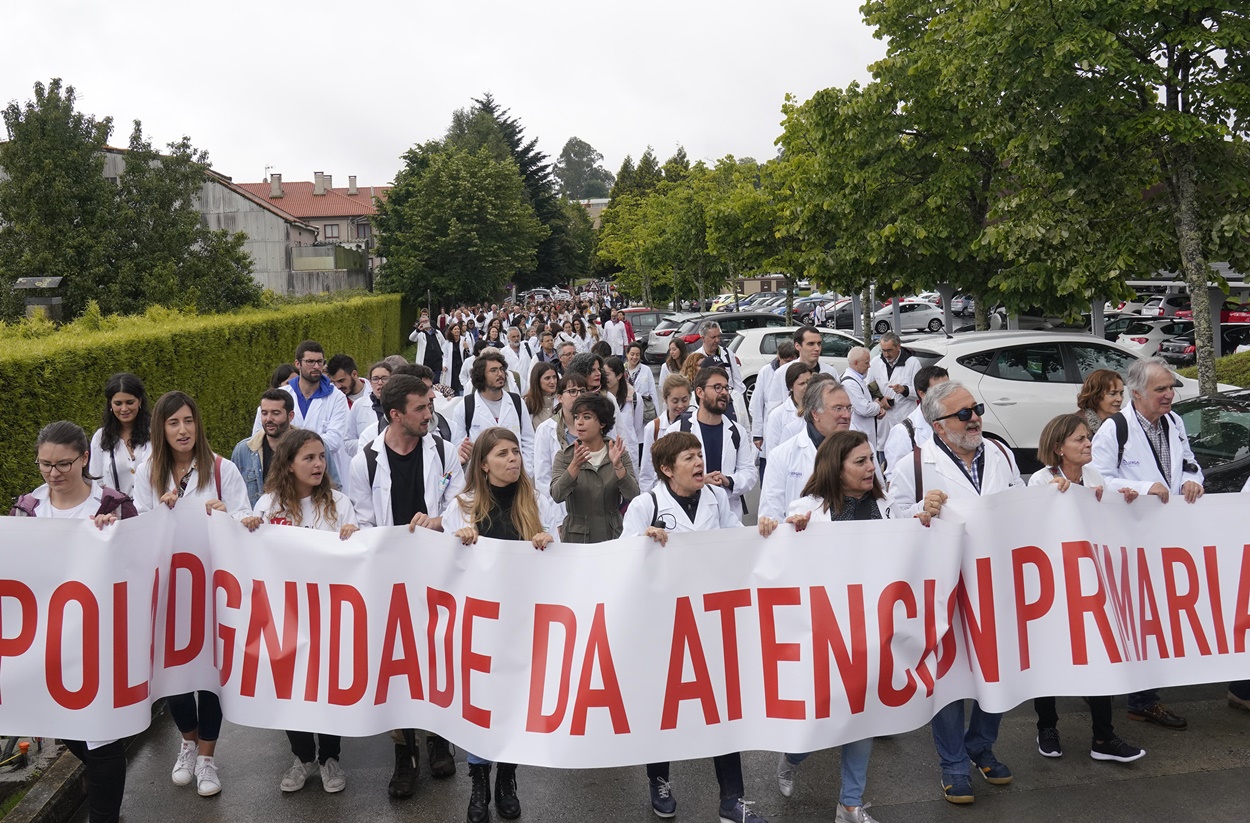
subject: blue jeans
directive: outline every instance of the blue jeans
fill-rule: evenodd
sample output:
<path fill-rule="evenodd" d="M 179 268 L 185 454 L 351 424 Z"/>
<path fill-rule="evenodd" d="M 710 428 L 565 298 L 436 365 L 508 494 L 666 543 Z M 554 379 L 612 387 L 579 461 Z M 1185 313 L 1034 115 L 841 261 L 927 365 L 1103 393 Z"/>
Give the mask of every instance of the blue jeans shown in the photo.
<path fill-rule="evenodd" d="M 466 752 L 466 760 L 469 765 L 491 765 L 493 761 L 483 759 L 470 752 Z"/>
<path fill-rule="evenodd" d="M 1002 714 L 983 712 L 976 701 L 972 701 L 972 708 L 966 731 L 964 724 L 965 715 L 964 701 L 960 700 L 948 705 L 935 714 L 931 722 L 931 730 L 944 775 L 968 776 L 970 772 L 969 760 L 991 750 L 998 736 Z"/>
<path fill-rule="evenodd" d="M 873 744 L 873 737 L 841 745 L 841 785 L 839 801 L 844 807 L 853 808 L 863 805 L 863 797 L 865 789 L 868 766 Z M 803 762 L 811 753 L 792 754 L 788 753 L 786 757 L 791 763 L 797 765 Z"/>
<path fill-rule="evenodd" d="M 1127 697 L 1127 708 L 1130 710 L 1141 710 L 1149 707 L 1159 702 L 1160 700 L 1157 690 L 1149 690 L 1131 693 Z"/>

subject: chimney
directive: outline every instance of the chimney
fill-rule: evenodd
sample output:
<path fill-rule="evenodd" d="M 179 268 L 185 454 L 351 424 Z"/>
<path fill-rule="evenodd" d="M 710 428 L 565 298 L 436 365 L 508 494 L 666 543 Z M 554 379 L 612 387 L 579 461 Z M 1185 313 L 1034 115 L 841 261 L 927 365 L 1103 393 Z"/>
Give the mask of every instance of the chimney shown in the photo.
<path fill-rule="evenodd" d="M 348 195 L 354 196 L 358 194 L 357 181 L 357 177 L 354 175 L 349 175 L 348 180 Z"/>
<path fill-rule="evenodd" d="M 323 172 L 318 171 L 314 173 L 314 195 L 320 196 L 325 194 L 325 184 Z"/>
<path fill-rule="evenodd" d="M 271 190 L 270 194 L 270 198 L 279 198 L 283 197 L 282 178 L 281 174 L 277 173 L 273 173 L 270 177 Z"/>
<path fill-rule="evenodd" d="M 332 175 L 328 174 L 323 174 L 323 184 L 326 191 L 331 191 L 333 187 L 332 186 Z"/>

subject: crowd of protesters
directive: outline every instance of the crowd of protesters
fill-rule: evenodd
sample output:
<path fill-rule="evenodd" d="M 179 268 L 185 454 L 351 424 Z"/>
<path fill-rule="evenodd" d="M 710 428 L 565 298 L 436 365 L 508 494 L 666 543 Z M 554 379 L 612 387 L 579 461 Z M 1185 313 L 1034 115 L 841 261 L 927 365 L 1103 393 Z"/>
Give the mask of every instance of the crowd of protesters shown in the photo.
<path fill-rule="evenodd" d="M 981 435 L 982 406 L 940 367 L 921 367 L 893 333 L 882 337 L 879 355 L 855 348 L 845 375 L 820 361 L 820 333 L 801 327 L 759 374 L 746 418 L 734 406 L 744 387 L 739 363 L 723 346 L 718 325 L 704 322 L 694 349 L 674 339 L 656 381 L 625 314 L 604 301 L 465 307 L 421 316 L 412 333 L 416 362 L 394 355 L 360 369 L 353 357 L 305 340 L 266 386 L 257 386 L 253 432 L 236 445 L 228 459 L 213 452 L 196 400 L 177 390 L 150 401 L 140 376 L 117 373 L 105 384 L 101 424 L 92 437 L 72 422 L 51 422 L 40 432 L 34 451 L 45 484 L 16 500 L 12 515 L 93 519 L 98 528 L 161 506 L 200 506 L 232 516 L 250 529 L 283 525 L 332 531 L 345 541 L 361 528 L 400 526 L 419 537 L 428 530 L 452 533 L 467 547 L 482 537 L 525 541 L 542 550 L 554 542 L 593 543 L 641 535 L 665 545 L 673 533 L 742 527 L 748 490 L 761 485 L 756 529 L 765 538 L 785 524 L 799 532 L 815 521 L 939 518 L 947 502 L 1025 485 L 1012 451 Z M 1203 480 L 1179 417 L 1172 412 L 1172 373 L 1162 361 L 1142 360 L 1122 375 L 1104 370 L 1091 373 L 1069 413 L 1052 420 L 1042 432 L 1032 484 L 1085 485 L 1097 494 L 1193 501 L 1203 494 Z M 994 752 L 1001 716 L 960 700 L 940 709 L 931 724 L 944 798 L 955 804 L 973 803 L 972 773 L 993 785 L 1009 784 L 1014 775 Z M 167 699 L 180 738 L 170 779 L 210 797 L 223 789 L 214 752 L 224 718 L 216 694 L 203 691 Z M 121 741 L 65 741 L 86 766 L 91 822 L 117 821 L 125 786 L 125 753 Z M 290 729 L 291 765 L 277 782 L 283 792 L 299 791 L 315 774 L 327 793 L 347 786 L 339 736 Z M 516 766 L 469 755 L 469 823 L 520 816 Z M 390 795 L 402 799 L 416 792 L 422 736 L 432 774 L 447 778 L 457 772 L 452 743 L 432 733 L 397 728 Z M 863 802 L 872 739 L 842 745 L 838 823 L 874 823 Z M 764 823 L 745 796 L 741 755 L 735 751 L 712 759 L 720 789 L 719 818 L 726 823 Z M 1126 763 L 1146 755 L 1115 732 L 1111 696 L 1090 696 L 1092 759 Z M 1182 730 L 1188 724 L 1150 690 L 1127 696 L 1128 718 Z M 1062 755 L 1055 698 L 1035 698 L 1038 753 L 1051 759 Z M 666 762 L 646 765 L 652 809 L 660 818 L 676 815 L 677 803 Z M 780 794 L 791 797 L 805 753 L 781 753 L 776 774 Z M 1229 704 L 1250 710 L 1250 683 L 1233 683 Z"/>

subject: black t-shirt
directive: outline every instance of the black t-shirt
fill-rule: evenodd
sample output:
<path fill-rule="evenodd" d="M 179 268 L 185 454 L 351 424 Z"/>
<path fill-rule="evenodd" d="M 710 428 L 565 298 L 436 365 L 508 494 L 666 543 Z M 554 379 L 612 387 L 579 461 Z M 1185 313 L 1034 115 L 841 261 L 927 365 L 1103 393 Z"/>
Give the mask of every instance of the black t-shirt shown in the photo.
<path fill-rule="evenodd" d="M 724 470 L 722 466 L 723 458 L 723 438 L 724 430 L 723 423 L 718 425 L 707 425 L 695 419 L 701 430 L 702 436 L 705 470 L 708 473 Z"/>
<path fill-rule="evenodd" d="M 419 444 L 407 455 L 400 455 L 386 445 L 386 457 L 389 463 L 391 478 L 391 499 L 393 518 L 392 525 L 407 525 L 418 512 L 428 514 L 424 490 L 423 446 Z"/>
<path fill-rule="evenodd" d="M 267 477 L 268 472 L 273 456 L 273 449 L 271 448 L 267 437 L 262 437 L 262 459 L 261 463 L 262 475 L 262 486 Z"/>
<path fill-rule="evenodd" d="M 691 496 L 683 496 L 677 495 L 670 487 L 669 491 L 670 495 L 679 505 L 690 520 L 694 522 L 696 518 L 699 503 L 701 498 L 702 489 Z"/>

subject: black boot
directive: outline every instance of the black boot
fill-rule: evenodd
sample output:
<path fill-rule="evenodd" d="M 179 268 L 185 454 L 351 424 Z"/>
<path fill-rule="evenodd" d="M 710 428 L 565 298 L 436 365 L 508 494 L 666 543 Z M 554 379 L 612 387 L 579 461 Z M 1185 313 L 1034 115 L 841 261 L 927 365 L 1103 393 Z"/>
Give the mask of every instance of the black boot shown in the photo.
<path fill-rule="evenodd" d="M 489 807 L 490 799 L 490 777 L 491 763 L 483 764 L 469 764 L 469 770 L 472 783 L 471 794 L 467 811 L 467 823 L 487 823 L 490 819 Z"/>
<path fill-rule="evenodd" d="M 395 749 L 395 769 L 388 786 L 388 792 L 391 797 L 400 799 L 410 797 L 415 793 L 418 775 L 417 764 L 419 748 L 410 748 L 405 744 L 396 744 Z"/>
<path fill-rule="evenodd" d="M 431 774 L 436 778 L 444 778 L 454 776 L 456 769 L 455 760 L 451 753 L 449 741 L 432 733 L 427 733 L 426 740 Z"/>
<path fill-rule="evenodd" d="M 510 820 L 519 817 L 521 813 L 521 806 L 516 792 L 517 788 L 516 779 L 516 764 L 497 763 L 494 797 L 496 810 L 501 818 Z"/>

